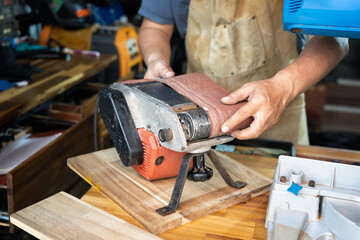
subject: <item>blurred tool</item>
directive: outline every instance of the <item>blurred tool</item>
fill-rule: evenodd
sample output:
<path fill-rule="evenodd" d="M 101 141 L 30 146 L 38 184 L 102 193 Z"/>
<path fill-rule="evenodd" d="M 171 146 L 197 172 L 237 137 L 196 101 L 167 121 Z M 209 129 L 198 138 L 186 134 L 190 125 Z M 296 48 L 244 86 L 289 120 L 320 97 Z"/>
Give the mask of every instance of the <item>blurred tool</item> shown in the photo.
<path fill-rule="evenodd" d="M 84 55 L 96 57 L 100 57 L 100 52 L 91 50 L 79 50 L 67 48 L 66 47 L 62 49 L 63 54 L 64 53 L 79 55 Z"/>
<path fill-rule="evenodd" d="M 33 11 L 44 25 L 49 24 L 60 26 L 69 29 L 76 29 L 83 28 L 89 26 L 94 23 L 94 19 L 87 7 L 86 0 L 31 0 L 27 2 L 31 7 Z"/>
<path fill-rule="evenodd" d="M 113 2 L 109 1 L 94 1 L 92 0 L 88 2 L 93 2 L 95 3 L 91 5 L 91 12 L 94 16 L 96 22 L 103 26 L 108 26 L 112 25 L 117 22 L 126 23 L 128 22 L 128 19 L 125 13 L 121 3 L 114 1 Z"/>
<path fill-rule="evenodd" d="M 317 35 L 352 38 L 360 38 L 360 1 L 348 0 L 286 0 L 284 1 L 283 16 L 283 22 L 284 30 L 294 33 L 301 34 Z"/>
<path fill-rule="evenodd" d="M 66 61 L 70 61 L 72 57 L 72 55 L 63 51 L 63 48 L 57 47 L 45 47 L 35 44 L 29 44 L 25 42 L 23 42 L 15 46 L 16 54 L 16 58 L 58 58 L 63 59 Z"/>
<path fill-rule="evenodd" d="M 17 1 L 13 0 L 0 0 L 0 36 L 6 36 L 13 37 L 17 35 L 17 22 L 15 18 L 14 7 L 15 4 L 17 4 Z"/>
<path fill-rule="evenodd" d="M 0 90 L 5 90 L 14 86 L 18 83 L 22 86 L 26 85 L 29 80 L 31 79 L 32 73 L 37 71 L 41 71 L 41 70 L 28 64 L 20 64 L 16 63 L 16 54 L 15 50 L 13 46 L 14 42 L 11 38 L 4 38 L 0 40 Z"/>
<path fill-rule="evenodd" d="M 140 53 L 138 42 L 138 34 L 133 26 L 122 26 L 117 30 L 114 44 L 116 47 L 118 52 L 119 58 L 120 74 L 120 78 L 124 77 L 131 72 L 132 72 L 133 68 L 137 67 L 138 72 L 143 72 L 143 62 L 142 57 Z"/>
<path fill-rule="evenodd" d="M 49 25 L 45 25 L 42 30 L 39 41 L 39 45 L 46 46 L 50 46 L 55 47 L 53 46 L 67 47 L 71 49 L 84 50 L 90 50 L 91 46 L 92 34 L 100 27 L 97 23 L 92 25 L 84 28 L 73 30 L 69 30 L 64 28 L 60 26 Z"/>

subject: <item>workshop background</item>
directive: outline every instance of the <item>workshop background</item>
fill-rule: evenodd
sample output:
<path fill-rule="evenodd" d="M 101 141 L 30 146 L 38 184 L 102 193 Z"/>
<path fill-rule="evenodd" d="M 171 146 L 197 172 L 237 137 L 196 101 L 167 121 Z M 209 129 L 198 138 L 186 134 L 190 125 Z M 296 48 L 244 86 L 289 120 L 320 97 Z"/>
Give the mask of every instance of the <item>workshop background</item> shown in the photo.
<path fill-rule="evenodd" d="M 72 156 L 63 153 L 67 150 L 62 141 L 66 142 L 65 137 L 71 138 L 77 149 L 71 152 L 73 156 L 94 151 L 94 145 L 101 149 L 113 146 L 104 125 L 96 126 L 97 138 L 94 144 L 92 127 L 96 95 L 99 88 L 119 80 L 132 79 L 142 79 L 146 70 L 138 49 L 137 34 L 143 18 L 137 12 L 142 0 L 54 0 L 50 1 L 40 0 L 0 0 L 0 170 L 0 239 L 34 239 L 29 235 L 21 231 L 9 235 L 13 230 L 9 224 L 9 209 L 16 210 L 21 207 L 21 201 L 27 202 L 33 192 L 22 193 L 20 185 L 10 191 L 15 193 L 13 202 L 9 202 L 9 192 L 15 182 L 9 185 L 7 174 L 12 171 L 20 177 L 26 175 L 25 181 L 40 181 L 27 174 L 35 166 L 20 164 L 27 159 L 34 160 L 34 165 L 39 164 L 52 174 L 53 169 L 46 164 L 40 164 L 45 158 L 64 159 Z M 350 39 L 350 51 L 347 57 L 325 78 L 306 92 L 306 107 L 310 141 L 310 145 L 356 150 L 360 150 L 360 40 Z M 177 76 L 186 72 L 186 58 L 184 42 L 175 31 L 172 40 L 171 65 Z M 26 143 L 29 149 L 36 149 L 16 157 L 21 162 L 4 164 L 4 159 L 14 159 L 19 152 L 14 143 L 18 140 L 31 142 Z M 74 180 L 69 186 L 57 185 L 57 189 L 63 188 L 80 195 Z M 43 187 L 41 192 L 35 192 L 41 197 L 49 196 L 47 187 Z M 21 90 L 26 86 L 32 86 L 32 93 Z M 44 136 L 48 138 L 35 143 L 31 139 L 40 138 Z M 20 200 L 14 200 L 16 191 L 21 193 Z M 82 58 L 86 58 L 85 62 L 93 67 L 85 68 Z M 15 108 L 21 103 L 21 108 Z M 26 191 L 32 191 L 30 186 Z M 59 141 L 58 145 L 53 141 Z"/>

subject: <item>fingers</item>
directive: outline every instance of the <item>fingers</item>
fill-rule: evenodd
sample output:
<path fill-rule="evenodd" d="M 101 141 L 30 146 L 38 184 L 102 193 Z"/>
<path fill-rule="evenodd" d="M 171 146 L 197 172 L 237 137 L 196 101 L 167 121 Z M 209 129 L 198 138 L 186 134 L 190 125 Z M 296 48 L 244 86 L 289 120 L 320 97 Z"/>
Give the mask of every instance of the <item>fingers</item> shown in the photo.
<path fill-rule="evenodd" d="M 162 65 L 160 66 L 159 67 L 158 73 L 159 72 L 160 74 L 159 75 L 164 78 L 173 77 L 175 74 L 171 68 L 168 66 Z"/>
<path fill-rule="evenodd" d="M 146 73 L 144 78 L 147 79 L 162 78 L 166 78 L 173 77 L 175 74 L 171 68 L 171 67 L 167 65 L 164 61 L 160 60 L 159 60 L 149 64 L 148 69 Z"/>
<path fill-rule="evenodd" d="M 257 138 L 263 133 L 265 127 L 262 121 L 259 121 L 259 119 L 254 119 L 254 120 L 250 125 L 249 127 L 242 130 L 236 130 L 232 132 L 231 131 L 231 136 L 232 136 L 240 140 L 252 139 Z"/>
<path fill-rule="evenodd" d="M 223 133 L 227 133 L 231 131 L 241 123 L 250 117 L 256 112 L 256 108 L 252 105 L 255 105 L 251 102 L 247 102 L 227 120 L 224 122 L 221 128 L 221 129 Z"/>
<path fill-rule="evenodd" d="M 227 104 L 234 104 L 245 100 L 248 99 L 253 91 L 253 89 L 247 86 L 249 85 L 245 84 L 242 88 L 238 89 L 227 96 L 223 97 L 221 100 L 222 103 Z"/>

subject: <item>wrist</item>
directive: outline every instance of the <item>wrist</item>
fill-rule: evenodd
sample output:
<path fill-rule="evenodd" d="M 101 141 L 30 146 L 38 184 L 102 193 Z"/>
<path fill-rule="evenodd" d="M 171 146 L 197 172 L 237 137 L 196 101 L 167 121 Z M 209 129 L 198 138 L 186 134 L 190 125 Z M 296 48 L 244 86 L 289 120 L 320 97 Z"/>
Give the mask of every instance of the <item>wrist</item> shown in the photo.
<path fill-rule="evenodd" d="M 299 94 L 296 90 L 296 86 L 294 80 L 296 77 L 294 74 L 284 69 L 280 71 L 272 78 L 276 81 L 276 83 L 277 85 L 282 87 L 283 91 L 284 91 L 283 95 L 285 98 L 285 104 L 287 105 Z"/>

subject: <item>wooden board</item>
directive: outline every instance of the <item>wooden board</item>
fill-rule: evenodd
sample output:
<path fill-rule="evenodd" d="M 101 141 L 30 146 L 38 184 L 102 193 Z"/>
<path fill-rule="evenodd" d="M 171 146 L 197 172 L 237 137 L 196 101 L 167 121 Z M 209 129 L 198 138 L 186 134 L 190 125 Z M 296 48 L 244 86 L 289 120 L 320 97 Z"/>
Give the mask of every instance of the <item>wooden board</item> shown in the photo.
<path fill-rule="evenodd" d="M 0 125 L 5 124 L 17 117 L 22 115 L 30 110 L 54 97 L 79 84 L 89 79 L 105 69 L 113 62 L 117 59 L 116 55 L 103 54 L 98 58 L 94 58 L 82 56 L 74 56 L 71 61 L 67 62 L 61 59 L 55 59 L 50 61 L 47 59 L 40 59 L 29 62 L 30 64 L 44 70 L 42 73 L 34 73 L 30 83 L 28 86 L 21 88 L 11 88 L 0 93 Z"/>
<path fill-rule="evenodd" d="M 157 236 L 166 240 L 179 240 L 179 239 L 194 240 L 266 240 L 266 236 L 265 221 L 269 194 L 266 193 L 251 199 L 244 203 L 240 203 L 200 218 L 184 225 L 175 228 L 160 234 Z M 146 229 L 137 221 L 133 218 L 125 211 L 93 187 L 80 199 L 86 202 L 115 216 L 120 218 L 140 228 Z"/>
<path fill-rule="evenodd" d="M 164 179 L 153 181 L 148 181 L 141 176 L 131 168 L 124 167 L 121 162 L 115 149 L 114 148 L 97 152 L 72 158 L 68 160 L 68 166 L 86 180 L 103 194 L 112 200 L 148 229 L 152 233 L 157 234 L 161 233 L 222 209 L 226 208 L 237 203 L 245 201 L 253 197 L 268 191 L 271 184 L 272 180 L 226 156 L 222 154 L 217 153 L 223 164 L 233 178 L 247 182 L 248 184 L 245 188 L 239 189 L 232 188 L 225 183 L 217 171 L 212 165 L 210 161 L 207 161 L 207 165 L 214 169 L 214 176 L 210 181 L 202 183 L 195 183 L 190 181 L 186 181 L 179 207 L 175 213 L 163 217 L 156 213 L 155 209 L 162 207 L 168 204 L 174 186 L 175 178 Z"/>
<path fill-rule="evenodd" d="M 68 191 L 71 187 L 82 179 L 68 168 L 66 164 L 67 158 L 89 152 L 93 149 L 93 116 L 89 116 L 81 122 L 73 126 L 64 132 L 57 140 L 52 142 L 12 170 L 7 175 L 7 180 L 8 190 L 7 194 L 8 202 L 8 210 L 9 214 L 13 213 L 21 209 L 39 201 L 63 190 Z"/>
<path fill-rule="evenodd" d="M 161 239 L 129 223 L 88 204 L 64 192 L 59 193 L 15 213 L 10 216 L 11 222 L 39 239 L 87 239 L 142 239 L 140 240 Z"/>
<path fill-rule="evenodd" d="M 297 145 L 295 146 L 296 152 L 296 156 L 299 157 L 314 159 L 330 161 L 334 161 L 335 160 L 343 162 L 348 163 L 360 162 L 360 151 L 332 148 L 329 147 L 313 146 Z"/>

